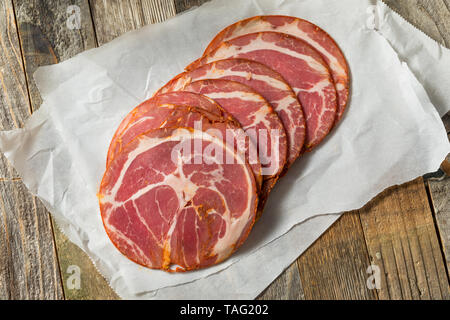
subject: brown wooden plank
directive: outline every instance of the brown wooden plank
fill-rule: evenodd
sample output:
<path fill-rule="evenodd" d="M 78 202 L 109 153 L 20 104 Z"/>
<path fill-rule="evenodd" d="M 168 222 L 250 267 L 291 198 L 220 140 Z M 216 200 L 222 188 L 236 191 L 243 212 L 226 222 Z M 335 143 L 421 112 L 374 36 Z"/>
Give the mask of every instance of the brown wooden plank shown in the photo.
<path fill-rule="evenodd" d="M 287 269 L 256 299 L 261 300 L 303 300 L 305 299 L 300 279 L 299 272 L 298 268 L 295 262 Z"/>
<path fill-rule="evenodd" d="M 137 29 L 145 25 L 163 21 L 175 15 L 175 7 L 172 0 L 144 0 L 140 1 L 134 0 L 91 0 L 90 3 L 99 46 L 110 41 L 128 31 Z"/>
<path fill-rule="evenodd" d="M 441 248 L 445 258 L 447 269 L 447 274 L 450 278 L 450 199 L 450 154 L 441 167 L 442 171 L 437 176 L 438 178 L 426 180 L 430 196 L 431 204 L 434 215 L 437 228 L 439 233 Z M 450 114 L 447 114 L 443 119 L 448 135 L 450 141 Z"/>
<path fill-rule="evenodd" d="M 295 262 L 277 278 L 257 299 L 264 300 L 270 300 L 274 299 L 279 300 L 303 300 L 304 298 L 303 290 L 301 285 L 298 268 L 297 267 Z M 174 0 L 176 12 L 177 14 L 190 9 L 195 6 L 199 6 L 209 1 L 210 0 Z"/>
<path fill-rule="evenodd" d="M 449 274 L 450 266 L 450 195 L 450 177 L 447 176 L 443 179 L 439 181 L 433 181 L 431 180 L 427 182 L 430 192 L 432 200 L 432 204 L 437 226 L 438 227 L 441 245 L 445 258 L 447 269 L 447 276 L 450 277 L 450 272 Z"/>
<path fill-rule="evenodd" d="M 366 284 L 368 275 L 366 271 L 370 264 L 370 260 L 368 255 L 360 220 L 357 212 L 354 212 L 345 214 L 306 251 L 297 261 L 305 298 L 309 300 L 312 299 L 377 299 L 377 295 L 375 291 L 368 288 Z"/>
<path fill-rule="evenodd" d="M 34 111 L 40 106 L 41 98 L 33 80 L 32 75 L 39 66 L 55 63 L 69 58 L 85 50 L 96 46 L 95 36 L 89 6 L 87 0 L 31 1 L 18 0 L 14 2 L 22 47 L 32 108 Z M 117 297 L 109 287 L 103 277 L 98 273 L 85 253 L 66 238 L 56 227 L 54 231 L 66 299 L 93 298 L 109 299 Z M 67 27 L 66 22 L 71 13 L 66 12 L 71 4 L 80 7 L 81 19 L 81 29 L 71 29 Z M 78 266 L 81 270 L 81 289 L 71 289 L 66 285 L 71 273 L 67 272 L 68 266 Z M 37 202 L 42 215 L 47 214 L 41 203 Z M 46 286 L 48 292 L 56 291 Z M 50 231 L 46 233 L 51 235 Z"/>
<path fill-rule="evenodd" d="M 52 228 L 48 214 L 34 197 L 30 195 L 17 175 L 3 157 L 0 166 L 2 176 L 0 180 L 0 209 L 1 213 L 0 242 L 0 299 L 58 299 L 63 297 L 59 271 L 52 233 Z M 30 115 L 31 109 L 29 101 L 25 76 L 14 13 L 13 3 L 9 0 L 0 2 L 0 103 L 3 108 L 0 108 L 1 130 L 8 130 L 22 127 L 26 118 Z"/>
<path fill-rule="evenodd" d="M 381 270 L 381 288 L 378 292 L 380 299 L 449 299 L 450 295 L 448 279 L 438 239 L 423 180 L 421 178 L 402 186 L 391 188 L 375 199 L 371 204 L 360 211 L 360 215 L 369 252 L 372 260 Z"/>
<path fill-rule="evenodd" d="M 0 250 L 1 254 L 0 290 L 1 298 L 14 299 L 62 299 L 63 295 L 60 279 L 59 269 L 52 234 L 52 228 L 48 214 L 45 210 L 27 191 L 21 180 L 0 181 L 0 208 L 3 218 Z"/>

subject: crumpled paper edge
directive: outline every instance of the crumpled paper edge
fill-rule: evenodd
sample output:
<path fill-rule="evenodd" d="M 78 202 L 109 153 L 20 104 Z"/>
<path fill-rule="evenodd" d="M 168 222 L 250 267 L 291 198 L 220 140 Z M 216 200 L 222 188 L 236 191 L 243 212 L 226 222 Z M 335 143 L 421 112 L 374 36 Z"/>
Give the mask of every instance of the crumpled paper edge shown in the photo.
<path fill-rule="evenodd" d="M 388 43 L 391 48 L 396 52 L 398 57 L 400 61 L 404 62 L 400 57 L 389 39 L 385 36 L 383 34 L 379 27 L 383 24 L 390 24 L 386 21 L 382 21 L 382 19 L 387 17 L 386 13 L 389 12 L 393 17 L 398 19 L 403 22 L 412 27 L 412 29 L 416 31 L 427 39 L 436 45 L 439 49 L 439 56 L 442 56 L 442 51 L 450 52 L 450 48 L 448 48 L 429 36 L 429 35 L 414 25 L 401 15 L 394 9 L 382 0 L 374 0 L 376 4 L 377 12 L 370 12 L 370 16 L 375 23 L 375 31 L 381 35 Z M 450 113 L 450 106 L 443 106 L 447 110 L 442 114 L 440 110 L 433 104 L 433 105 L 438 112 L 441 117 L 444 117 L 445 115 Z M 409 69 L 416 79 L 418 79 L 413 70 Z M 428 98 L 431 102 L 431 99 L 427 92 Z M 421 83 L 425 90 L 426 91 L 425 85 Z"/>

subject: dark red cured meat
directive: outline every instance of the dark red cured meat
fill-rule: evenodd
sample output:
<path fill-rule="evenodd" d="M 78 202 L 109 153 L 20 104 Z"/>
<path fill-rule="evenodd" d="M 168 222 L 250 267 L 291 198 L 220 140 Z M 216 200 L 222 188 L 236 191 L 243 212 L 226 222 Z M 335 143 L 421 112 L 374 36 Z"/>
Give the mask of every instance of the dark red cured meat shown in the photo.
<path fill-rule="evenodd" d="M 241 152 L 249 164 L 250 162 L 250 155 L 257 152 L 256 148 L 239 124 L 207 111 L 199 108 L 187 106 L 180 106 L 169 104 L 155 105 L 151 107 L 147 106 L 144 116 L 138 117 L 131 121 L 127 127 L 117 138 L 124 147 L 138 136 L 148 131 L 159 128 L 165 128 L 188 127 L 197 129 L 215 135 L 228 143 L 234 148 L 236 152 Z M 262 173 L 261 164 L 257 158 L 251 165 L 254 174 L 258 189 L 260 190 L 262 183 Z M 120 152 L 119 146 L 113 150 L 112 159 Z M 227 134 L 233 138 L 227 141 Z"/>
<path fill-rule="evenodd" d="M 331 130 L 335 122 L 337 106 L 337 92 L 329 68 L 318 52 L 304 41 L 286 34 L 274 32 L 260 32 L 241 36 L 222 43 L 218 48 L 191 66 L 193 68 L 216 61 L 231 58 L 244 58 L 262 63 L 280 73 L 293 89 L 301 103 L 306 120 L 306 131 L 305 150 L 309 151 L 320 143 Z"/>
<path fill-rule="evenodd" d="M 173 92 L 169 93 L 163 94 L 154 97 L 144 102 L 131 111 L 122 121 L 115 133 L 110 144 L 107 157 L 107 167 L 114 156 L 114 155 L 120 151 L 122 147 L 122 137 L 127 134 L 133 135 L 134 125 L 139 125 L 139 127 L 145 127 L 148 123 L 149 129 L 155 128 L 159 128 L 160 126 L 158 121 L 163 122 L 168 114 L 163 113 L 164 109 L 159 111 L 163 112 L 155 118 L 154 108 L 166 104 L 181 106 L 191 106 L 202 109 L 210 113 L 226 119 L 232 121 L 234 120 L 231 115 L 222 108 L 214 101 L 202 95 L 189 92 Z M 152 113 L 150 117 L 148 112 Z"/>
<path fill-rule="evenodd" d="M 105 229 L 110 239 L 120 252 L 133 261 L 149 268 L 171 271 L 184 271 L 202 268 L 221 262 L 231 255 L 246 239 L 254 224 L 257 204 L 256 187 L 253 175 L 248 165 L 221 140 L 197 130 L 180 128 L 176 129 L 165 128 L 152 131 L 140 136 L 127 145 L 112 161 L 103 178 L 99 193 L 100 209 Z M 211 152 L 207 152 L 208 147 L 214 150 L 221 150 L 224 157 L 229 156 L 237 158 L 236 164 L 227 164 Z M 203 158 L 202 164 L 193 164 L 188 160 Z M 200 148 L 179 148 L 188 145 L 195 146 L 200 144 Z"/>
<path fill-rule="evenodd" d="M 296 37 L 305 41 L 313 47 L 319 52 L 330 68 L 336 87 L 338 95 L 338 103 L 336 123 L 342 118 L 348 103 L 350 83 L 350 76 L 349 67 L 344 55 L 340 48 L 329 34 L 316 25 L 308 21 L 295 17 L 275 15 L 276 16 L 257 16 L 240 21 L 225 28 L 213 39 L 205 51 L 204 56 L 215 50 L 222 42 L 247 34 L 259 32 L 272 31 L 288 34 Z M 190 70 L 190 66 L 186 69 Z"/>
<path fill-rule="evenodd" d="M 298 100 L 291 87 L 285 81 L 281 75 L 261 63 L 244 59 L 226 59 L 207 64 L 191 71 L 180 74 L 166 85 L 160 89 L 159 93 L 182 90 L 192 82 L 205 79 L 222 79 L 236 81 L 245 84 L 260 94 L 270 103 L 282 122 L 285 128 L 288 144 L 288 148 L 286 169 L 290 167 L 298 157 L 303 147 L 305 136 L 305 121 L 302 109 Z"/>
<path fill-rule="evenodd" d="M 280 120 L 270 105 L 264 98 L 249 87 L 240 83 L 234 81 L 217 79 L 195 81 L 186 86 L 184 90 L 203 94 L 213 99 L 238 120 L 249 137 L 257 146 L 259 158 L 262 166 L 263 182 L 259 196 L 257 219 L 261 216 L 268 197 L 270 193 L 277 181 L 286 163 L 287 153 L 287 140 L 284 128 Z"/>
<path fill-rule="evenodd" d="M 186 86 L 183 90 L 204 95 L 214 100 L 235 118 L 241 125 L 245 132 L 249 135 L 251 140 L 257 145 L 259 158 L 263 169 L 262 171 L 264 179 L 270 179 L 271 177 L 278 176 L 286 163 L 287 145 L 285 130 L 280 120 L 270 105 L 264 98 L 249 87 L 240 83 L 233 81 L 217 79 L 196 81 Z"/>

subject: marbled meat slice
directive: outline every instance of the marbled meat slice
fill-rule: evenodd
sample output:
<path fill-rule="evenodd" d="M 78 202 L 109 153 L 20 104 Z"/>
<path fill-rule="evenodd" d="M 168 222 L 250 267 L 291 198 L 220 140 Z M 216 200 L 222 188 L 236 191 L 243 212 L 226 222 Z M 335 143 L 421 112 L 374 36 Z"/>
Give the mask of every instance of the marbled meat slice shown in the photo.
<path fill-rule="evenodd" d="M 117 144 L 113 148 L 111 155 L 111 160 L 120 153 L 121 149 L 137 137 L 146 132 L 154 129 L 163 128 L 190 127 L 214 135 L 230 144 L 236 151 L 242 153 L 246 160 L 250 165 L 254 174 L 258 190 L 260 190 L 262 185 L 262 171 L 261 164 L 257 156 L 257 148 L 237 122 L 223 117 L 220 113 L 212 113 L 200 108 L 188 106 L 181 106 L 170 104 L 155 105 L 153 104 L 145 104 L 145 113 L 138 117 L 131 119 L 125 129 L 117 136 L 117 140 L 120 141 L 121 147 Z M 255 156 L 250 159 L 253 154 Z"/>
<path fill-rule="evenodd" d="M 303 40 L 286 34 L 275 32 L 261 32 L 241 36 L 224 42 L 212 52 L 195 63 L 192 67 L 195 68 L 208 63 L 229 58 L 243 58 L 256 61 L 264 64 L 281 74 L 297 95 L 306 118 L 306 131 L 305 150 L 309 151 L 320 143 L 330 131 L 334 125 L 337 107 L 337 92 L 330 71 L 326 63 L 322 58 L 320 53 Z"/>
<path fill-rule="evenodd" d="M 113 243 L 121 253 L 133 261 L 149 268 L 160 269 L 168 271 L 184 271 L 202 268 L 221 262 L 231 255 L 246 239 L 254 224 L 257 204 L 256 186 L 252 171 L 242 158 L 220 139 L 197 130 L 184 128 L 164 128 L 145 133 L 126 146 L 112 161 L 103 178 L 99 193 L 100 210 L 106 232 Z M 233 164 L 227 163 L 220 157 L 232 157 L 237 161 Z"/>
<path fill-rule="evenodd" d="M 279 175 L 286 162 L 287 146 L 286 134 L 283 125 L 271 106 L 262 96 L 249 87 L 241 83 L 233 81 L 216 79 L 194 81 L 186 86 L 181 90 L 202 94 L 214 100 L 236 119 L 253 142 L 257 145 L 258 153 L 262 169 L 263 176 L 265 180 Z"/>
<path fill-rule="evenodd" d="M 189 92 L 169 92 L 171 93 L 162 94 L 147 100 L 135 108 L 123 119 L 115 133 L 110 144 L 106 162 L 108 166 L 114 155 L 119 152 L 124 144 L 122 142 L 122 138 L 128 134 L 132 135 L 135 127 L 141 128 L 139 127 L 160 128 L 159 124 L 163 122 L 168 115 L 168 113 L 164 113 L 164 110 L 160 110 L 161 114 L 156 114 L 154 108 L 166 104 L 181 106 L 193 106 L 204 110 L 212 114 L 225 118 L 228 120 L 233 121 L 233 117 L 215 102 L 205 96 Z"/>
<path fill-rule="evenodd" d="M 274 15 L 276 16 L 257 16 L 240 21 L 225 28 L 214 38 L 205 51 L 204 56 L 215 50 L 222 42 L 247 34 L 268 31 L 278 32 L 288 34 L 304 40 L 319 52 L 330 68 L 337 91 L 338 97 L 338 103 L 336 121 L 337 123 L 342 118 L 348 103 L 350 83 L 350 74 L 348 64 L 343 53 L 332 37 L 325 31 L 316 25 L 308 21 L 295 17 Z"/>
<path fill-rule="evenodd" d="M 209 79 L 222 79 L 236 81 L 245 84 L 260 94 L 270 103 L 282 122 L 285 129 L 288 143 L 287 160 L 286 169 L 290 167 L 298 157 L 303 147 L 305 136 L 305 121 L 301 106 L 295 94 L 280 74 L 260 63 L 244 59 L 226 59 L 207 64 L 191 71 L 180 74 L 160 90 L 159 93 L 181 90 L 189 84 L 198 80 Z"/>

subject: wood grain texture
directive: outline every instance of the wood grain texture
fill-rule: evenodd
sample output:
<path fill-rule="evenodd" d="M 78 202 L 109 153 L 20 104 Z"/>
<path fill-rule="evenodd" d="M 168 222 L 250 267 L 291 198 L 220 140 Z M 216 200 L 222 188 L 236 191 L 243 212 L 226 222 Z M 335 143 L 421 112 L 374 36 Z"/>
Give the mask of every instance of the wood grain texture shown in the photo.
<path fill-rule="evenodd" d="M 297 260 L 305 298 L 309 300 L 326 299 L 345 299 L 372 300 L 377 299 L 377 295 L 375 291 L 369 290 L 366 284 L 368 276 L 366 271 L 370 264 L 370 260 L 368 254 L 360 221 L 357 211 L 345 214 L 325 233 Z"/>
<path fill-rule="evenodd" d="M 414 0 L 406 1 L 384 0 L 390 7 L 401 15 L 411 23 L 432 38 L 450 49 L 450 0 Z M 429 188 L 431 204 L 434 210 L 436 224 L 447 265 L 447 273 L 450 257 L 450 230 L 448 225 L 450 220 L 450 179 L 443 178 L 438 181 L 432 180 L 426 182 Z M 450 155 L 441 168 L 450 177 Z M 445 125 L 448 133 L 450 133 L 450 114 L 447 114 L 443 119 Z M 442 176 L 442 172 L 434 176 Z"/>
<path fill-rule="evenodd" d="M 95 37 L 88 4 L 87 0 L 59 0 L 55 1 L 41 0 L 14 0 L 14 4 L 25 66 L 30 96 L 33 110 L 36 110 L 42 102 L 37 88 L 34 82 L 33 75 L 36 70 L 39 66 L 47 65 L 57 63 L 65 60 L 79 53 L 96 46 Z M 67 27 L 67 21 L 71 13 L 67 13 L 68 7 L 74 5 L 80 7 L 81 28 L 72 30 Z"/>
<path fill-rule="evenodd" d="M 59 270 L 52 233 L 52 227 L 49 216 L 41 204 L 28 192 L 20 179 L 4 158 L 1 159 L 0 168 L 2 175 L 0 182 L 0 209 L 1 213 L 0 244 L 0 299 L 59 299 L 63 297 Z M 1 130 L 9 130 L 22 127 L 26 118 L 32 113 L 29 101 L 22 58 L 12 2 L 8 0 L 0 3 L 0 67 L 0 81 L 1 85 L 0 100 L 2 107 L 0 111 Z"/>
<path fill-rule="evenodd" d="M 296 263 L 292 265 L 261 295 L 260 299 L 341 299 L 412 298 L 448 298 L 448 281 L 442 256 L 438 254 L 439 241 L 432 227 L 433 223 L 430 207 L 426 211 L 426 194 L 423 182 L 391 189 L 388 196 L 384 193 L 360 211 L 347 214 L 319 239 Z M 0 19 L 1 52 L 0 57 L 0 78 L 3 88 L 0 92 L 1 114 L 0 118 L 3 129 L 19 127 L 32 110 L 37 110 L 41 101 L 32 79 L 32 74 L 38 66 L 64 60 L 86 49 L 103 44 L 126 32 L 150 23 L 158 22 L 206 1 L 202 0 L 118 0 L 38 1 L 15 0 L 13 6 L 10 0 L 0 3 L 0 17 L 11 17 L 5 21 Z M 29 195 L 15 172 L 2 159 L 0 186 L 2 216 L 0 222 L 0 298 L 63 298 L 61 287 L 55 279 L 60 277 L 58 268 L 47 262 L 55 260 L 51 226 L 42 205 Z M 62 234 L 55 230 L 56 239 L 66 299 L 113 299 L 117 297 L 94 267 L 88 257 Z M 449 46 L 448 17 L 449 0 L 421 0 L 399 1 L 385 0 L 389 5 L 431 36 Z M 449 221 L 448 184 L 434 185 L 428 181 L 442 244 L 448 243 L 448 229 L 442 228 Z M 370 263 L 382 265 L 382 289 L 378 292 L 366 288 L 367 275 L 366 270 Z M 69 4 L 76 3 L 82 10 L 82 30 L 71 30 L 63 27 L 68 16 L 66 10 Z M 66 285 L 68 277 L 67 269 L 72 264 L 81 268 L 81 290 L 69 290 Z M 17 35 L 13 11 L 15 6 L 26 71 L 26 82 Z M 49 242 L 53 248 L 53 257 L 46 247 Z M 27 85 L 30 93 L 31 105 L 28 100 Z M 91 20 L 91 12 L 95 23 L 95 30 Z M 390 218 L 394 222 L 387 225 Z"/>
<path fill-rule="evenodd" d="M 380 299 L 450 299 L 449 284 L 438 239 L 423 180 L 420 178 L 410 183 L 389 189 L 379 196 L 367 206 L 359 212 L 369 253 L 373 264 L 377 265 L 381 271 L 381 288 L 378 293 Z"/>
<path fill-rule="evenodd" d="M 260 295 L 257 299 L 260 300 L 304 300 L 305 298 L 302 287 L 298 268 L 295 262 L 287 269 L 263 292 Z"/>
<path fill-rule="evenodd" d="M 73 243 L 62 233 L 59 230 L 55 235 L 58 250 L 58 254 L 64 289 L 65 297 L 68 300 L 115 300 L 119 298 L 96 268 L 86 253 Z M 70 282 L 72 273 L 69 267 L 76 266 L 80 268 L 80 289 L 72 288 L 68 282 Z"/>
<path fill-rule="evenodd" d="M 447 276 L 450 277 L 450 272 L 449 274 L 450 266 L 450 177 L 446 176 L 443 180 L 439 181 L 429 181 L 427 182 L 430 192 L 432 200 L 433 209 L 439 233 L 441 244 L 442 249 L 444 254 L 447 268 Z"/>
<path fill-rule="evenodd" d="M 279 300 L 303 300 L 304 296 L 298 269 L 296 263 L 294 263 L 286 270 L 271 284 L 268 287 L 258 298 L 260 300 L 270 300 L 274 299 Z M 199 6 L 209 1 L 210 0 L 174 0 L 176 14 L 181 13 L 194 7 Z"/>
<path fill-rule="evenodd" d="M 176 9 L 176 13 L 180 13 L 187 10 L 191 9 L 193 7 L 202 5 L 202 4 L 207 2 L 210 0 L 174 0 L 175 7 Z"/>
<path fill-rule="evenodd" d="M 26 78 L 30 92 L 31 105 L 33 110 L 39 109 L 41 98 L 34 82 L 32 75 L 39 66 L 51 64 L 68 59 L 79 53 L 96 46 L 95 36 L 89 6 L 87 0 L 63 0 L 53 1 L 49 0 L 29 1 L 19 0 L 14 2 L 15 6 L 20 38 L 22 45 L 22 51 L 25 62 Z M 84 252 L 65 237 L 58 228 L 54 228 L 56 244 L 61 272 L 60 286 L 63 285 L 66 299 L 106 299 L 117 298 L 104 279 L 95 269 L 92 263 Z M 78 266 L 81 270 L 81 286 L 79 290 L 68 288 L 67 283 L 71 274 L 67 272 L 67 268 L 73 265 Z M 80 7 L 81 29 L 71 29 L 67 27 L 66 21 L 73 12 L 67 9 L 72 5 Z M 40 208 L 44 211 L 43 206 L 39 203 Z M 46 233 L 51 236 L 52 231 Z"/>
<path fill-rule="evenodd" d="M 90 4 L 96 32 L 98 44 L 102 45 L 129 31 L 137 29 L 145 25 L 163 21 L 175 15 L 175 6 L 173 0 L 91 0 Z"/>

